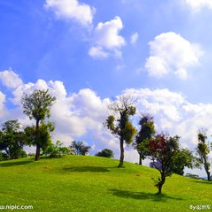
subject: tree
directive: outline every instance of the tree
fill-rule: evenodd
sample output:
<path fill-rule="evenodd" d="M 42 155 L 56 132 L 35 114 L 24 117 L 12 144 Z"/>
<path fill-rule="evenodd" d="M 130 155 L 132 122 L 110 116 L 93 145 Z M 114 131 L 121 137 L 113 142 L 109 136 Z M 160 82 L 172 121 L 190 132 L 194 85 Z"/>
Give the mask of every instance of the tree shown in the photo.
<path fill-rule="evenodd" d="M 53 132 L 55 127 L 54 126 L 52 122 L 44 123 L 46 122 L 42 121 L 39 126 L 38 131 L 34 125 L 32 126 L 28 126 L 24 129 L 26 137 L 26 141 L 29 146 L 33 145 L 34 146 L 39 145 L 41 151 L 42 149 L 43 153 L 52 143 L 51 132 Z"/>
<path fill-rule="evenodd" d="M 35 126 L 35 140 L 36 150 L 35 159 L 36 161 L 39 160 L 41 147 L 39 139 L 39 128 L 40 122 L 45 120 L 46 116 L 48 119 L 50 116 L 50 107 L 55 103 L 56 97 L 51 96 L 49 93 L 48 89 L 46 90 L 35 90 L 32 94 L 28 95 L 29 94 L 24 94 L 21 100 L 23 107 L 23 111 L 30 119 L 34 119 L 36 123 Z"/>
<path fill-rule="evenodd" d="M 81 141 L 75 142 L 77 141 L 73 141 L 71 147 L 70 145 L 70 150 L 72 147 L 75 151 L 75 154 L 78 155 L 80 155 L 80 149 L 82 148 L 83 144 L 83 142 Z"/>
<path fill-rule="evenodd" d="M 154 124 L 153 117 L 148 114 L 143 114 L 140 119 L 139 123 L 140 127 L 140 129 L 136 136 L 135 141 L 133 145 L 134 145 L 135 149 L 137 149 L 139 156 L 139 165 L 142 165 L 142 160 L 144 160 L 146 155 L 146 146 L 149 139 L 151 139 L 155 132 L 155 128 Z"/>
<path fill-rule="evenodd" d="M 114 154 L 112 150 L 108 149 L 103 149 L 103 150 L 97 153 L 96 156 L 105 157 L 109 158 L 113 158 L 114 156 Z"/>
<path fill-rule="evenodd" d="M 115 135 L 119 138 L 120 146 L 120 161 L 118 167 L 123 167 L 124 155 L 124 142 L 127 144 L 131 144 L 136 133 L 136 129 L 132 124 L 129 118 L 134 115 L 135 115 L 136 111 L 136 107 L 132 105 L 132 101 L 129 96 L 123 96 L 121 97 L 120 97 L 119 101 L 114 101 L 109 107 L 109 109 L 115 114 L 108 116 L 108 117 L 106 121 L 106 125 L 109 130 Z"/>
<path fill-rule="evenodd" d="M 70 149 L 68 147 L 64 147 L 62 143 L 58 140 L 55 145 L 54 143 L 53 145 L 53 143 L 48 146 L 43 153 L 45 155 L 46 155 L 51 158 L 56 158 L 61 157 L 67 155 L 71 153 Z"/>
<path fill-rule="evenodd" d="M 89 149 L 92 147 L 86 145 L 85 142 L 79 141 L 78 142 L 74 141 L 73 140 L 71 147 L 70 145 L 70 149 L 75 149 L 76 156 L 77 155 L 86 155 L 89 153 Z"/>
<path fill-rule="evenodd" d="M 20 131 L 20 122 L 19 124 L 18 120 L 9 120 L 2 124 L 2 130 L 0 134 L 0 150 L 4 151 L 5 152 L 7 156 L 4 155 L 4 158 L 15 159 L 26 156 L 26 154 L 23 148 L 26 143 L 25 142 L 25 137 L 24 132 Z"/>
<path fill-rule="evenodd" d="M 196 159 L 193 155 L 191 151 L 185 148 L 186 149 L 179 149 L 174 159 L 174 165 L 173 172 L 177 174 L 182 175 L 184 174 L 184 169 L 185 167 L 193 169 L 195 167 L 197 167 L 196 160 Z"/>
<path fill-rule="evenodd" d="M 179 145 L 179 136 L 169 137 L 163 134 L 159 134 L 154 138 L 150 139 L 147 145 L 148 151 L 148 156 L 150 156 L 153 162 L 153 166 L 160 172 L 160 176 L 158 179 L 154 179 L 155 185 L 158 189 L 158 194 L 161 194 L 162 190 L 162 186 L 164 185 L 167 176 L 171 176 L 174 171 L 176 165 L 175 162 L 178 155 Z M 158 165 L 158 161 L 159 163 L 161 165 Z"/>
<path fill-rule="evenodd" d="M 206 130 L 202 129 L 203 130 L 199 130 L 198 137 L 198 142 L 196 150 L 198 156 L 197 159 L 201 165 L 202 163 L 203 165 L 207 175 L 208 180 L 209 182 L 211 178 L 210 175 L 210 164 L 209 159 L 210 149 L 209 144 L 206 143 L 207 136 L 206 134 Z"/>

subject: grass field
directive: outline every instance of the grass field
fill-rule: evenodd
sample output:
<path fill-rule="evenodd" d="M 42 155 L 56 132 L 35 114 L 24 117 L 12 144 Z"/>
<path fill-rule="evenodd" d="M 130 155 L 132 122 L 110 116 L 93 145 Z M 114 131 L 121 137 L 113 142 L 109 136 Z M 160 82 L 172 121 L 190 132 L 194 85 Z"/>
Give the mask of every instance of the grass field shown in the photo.
<path fill-rule="evenodd" d="M 163 188 L 163 195 L 156 195 L 157 190 L 154 186 L 151 177 L 158 177 L 158 171 L 150 168 L 129 163 L 125 163 L 125 168 L 116 168 L 118 164 L 118 160 L 88 156 L 67 156 L 60 159 L 42 159 L 35 163 L 32 158 L 28 158 L 4 162 L 0 162 L 0 171 L 1 175 L 0 186 L 0 205 L 32 205 L 34 210 L 25 210 L 23 211 L 66 212 L 78 212 L 82 211 L 107 212 L 127 212 L 131 211 L 135 212 L 140 211 L 148 212 L 157 211 L 177 212 L 192 211 L 189 205 L 205 207 L 202 211 L 208 211 L 212 210 L 212 184 L 206 181 L 191 179 L 176 175 L 168 178 L 166 183 Z M 207 205 L 211 206 L 210 210 L 206 208 Z"/>

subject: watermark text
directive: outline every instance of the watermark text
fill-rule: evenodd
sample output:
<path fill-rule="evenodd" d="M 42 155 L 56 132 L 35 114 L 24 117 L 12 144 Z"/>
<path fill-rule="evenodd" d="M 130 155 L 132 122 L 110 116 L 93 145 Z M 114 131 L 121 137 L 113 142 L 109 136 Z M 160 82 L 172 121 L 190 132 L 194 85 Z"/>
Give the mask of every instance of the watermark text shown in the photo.
<path fill-rule="evenodd" d="M 31 205 L 0 205 L 0 210 L 33 210 L 33 206 Z"/>
<path fill-rule="evenodd" d="M 188 207 L 192 210 L 210 210 L 212 208 L 211 205 L 191 205 Z"/>

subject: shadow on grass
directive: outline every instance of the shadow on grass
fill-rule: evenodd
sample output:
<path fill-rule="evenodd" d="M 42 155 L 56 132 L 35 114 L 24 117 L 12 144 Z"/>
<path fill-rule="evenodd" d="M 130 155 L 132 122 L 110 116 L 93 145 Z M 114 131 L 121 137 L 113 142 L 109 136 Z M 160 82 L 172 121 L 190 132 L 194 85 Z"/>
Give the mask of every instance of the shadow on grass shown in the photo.
<path fill-rule="evenodd" d="M 96 167 L 88 166 L 84 166 L 82 167 L 69 167 L 63 168 L 64 171 L 77 172 L 110 172 L 110 170 L 108 169 L 114 168 L 116 167 Z"/>
<path fill-rule="evenodd" d="M 0 163 L 0 167 L 7 167 L 16 166 L 28 164 L 33 162 L 35 160 L 24 161 L 20 161 L 10 160 L 12 161 L 2 162 Z"/>
<path fill-rule="evenodd" d="M 149 200 L 156 201 L 165 202 L 170 199 L 173 200 L 184 200 L 181 198 L 177 198 L 173 197 L 163 194 L 156 194 L 144 192 L 138 192 L 126 191 L 114 189 L 109 190 L 112 191 L 115 196 L 126 198 L 129 198 L 141 200 Z"/>

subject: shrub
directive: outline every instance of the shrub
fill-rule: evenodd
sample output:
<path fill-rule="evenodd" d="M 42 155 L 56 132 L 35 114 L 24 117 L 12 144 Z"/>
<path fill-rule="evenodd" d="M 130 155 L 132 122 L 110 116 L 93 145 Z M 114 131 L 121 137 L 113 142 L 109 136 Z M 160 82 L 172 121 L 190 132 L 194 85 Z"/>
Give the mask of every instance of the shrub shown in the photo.
<path fill-rule="evenodd" d="M 67 155 L 71 153 L 70 149 L 67 147 L 61 146 L 63 145 L 59 140 L 55 143 L 57 144 L 53 144 L 53 143 L 48 146 L 43 154 L 51 158 L 57 158 L 61 157 L 65 155 Z"/>
<path fill-rule="evenodd" d="M 103 150 L 97 153 L 96 156 L 105 157 L 109 158 L 113 158 L 114 156 L 114 154 L 112 150 L 108 149 L 103 149 Z"/>

